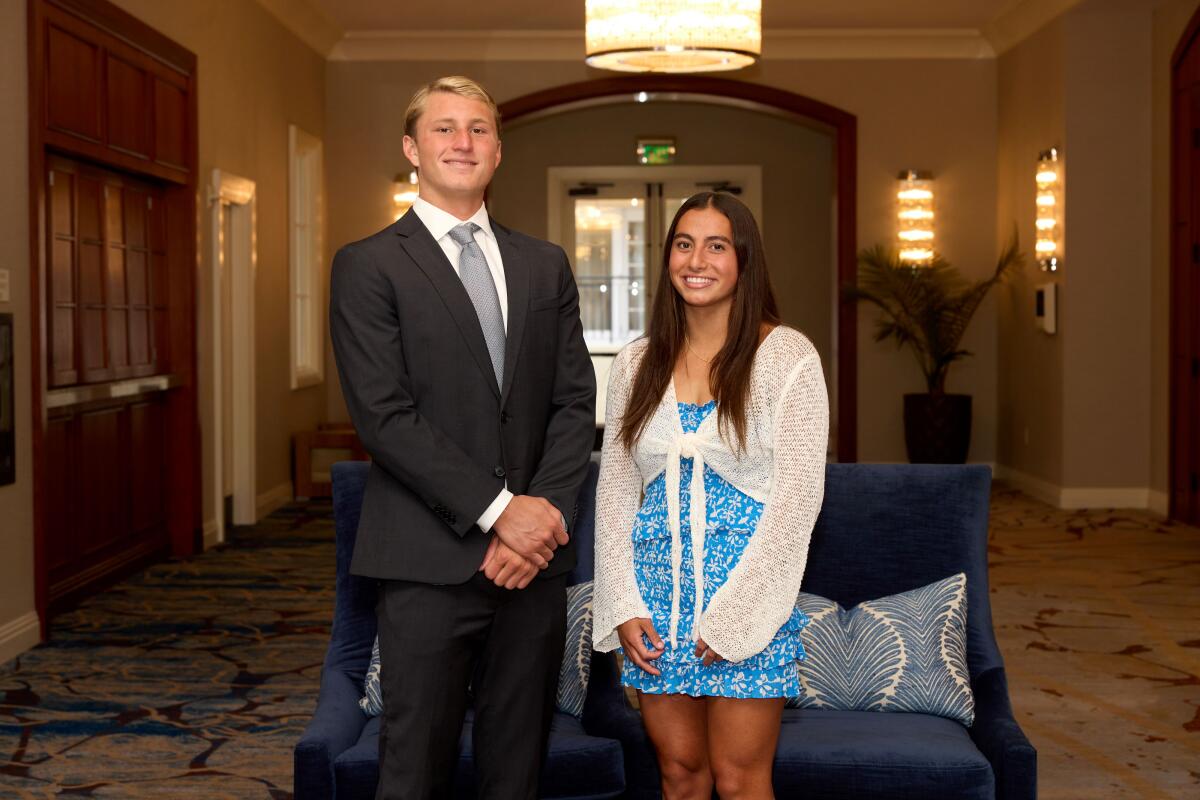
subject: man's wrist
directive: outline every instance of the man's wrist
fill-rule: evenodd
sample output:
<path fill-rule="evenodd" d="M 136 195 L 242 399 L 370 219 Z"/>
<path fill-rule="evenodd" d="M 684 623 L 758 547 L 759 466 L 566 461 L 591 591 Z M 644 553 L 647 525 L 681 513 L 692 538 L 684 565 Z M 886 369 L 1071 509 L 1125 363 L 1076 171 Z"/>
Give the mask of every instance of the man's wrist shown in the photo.
<path fill-rule="evenodd" d="M 500 491 L 500 492 L 479 518 L 477 522 L 478 527 L 485 533 L 490 532 L 492 527 L 507 507 L 510 502 L 514 499 L 513 493 L 505 488 Z"/>

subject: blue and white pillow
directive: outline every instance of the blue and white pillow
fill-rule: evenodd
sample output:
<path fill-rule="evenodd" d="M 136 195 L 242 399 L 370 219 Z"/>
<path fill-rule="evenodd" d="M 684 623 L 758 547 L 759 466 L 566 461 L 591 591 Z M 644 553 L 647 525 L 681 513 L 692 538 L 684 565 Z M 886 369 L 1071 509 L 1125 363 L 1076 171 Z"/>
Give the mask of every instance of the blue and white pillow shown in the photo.
<path fill-rule="evenodd" d="M 967 595 L 965 574 L 961 573 L 903 593 L 863 602 L 848 611 L 830 599 L 801 592 L 796 603 L 811 620 L 801 636 L 807 658 L 798 662 L 803 695 L 788 700 L 787 706 L 798 708 L 924 713 L 950 718 L 970 727 L 974 718 L 974 705 L 966 656 Z"/>
<path fill-rule="evenodd" d="M 590 672 L 592 652 L 592 609 L 593 581 L 588 581 L 567 587 L 567 627 L 565 647 L 559 674 L 556 704 L 559 711 L 577 717 L 582 716 Z M 364 681 L 364 697 L 359 700 L 360 708 L 369 716 L 378 716 L 383 710 L 380 686 L 380 653 L 378 636 L 375 637 L 368 669 Z"/>

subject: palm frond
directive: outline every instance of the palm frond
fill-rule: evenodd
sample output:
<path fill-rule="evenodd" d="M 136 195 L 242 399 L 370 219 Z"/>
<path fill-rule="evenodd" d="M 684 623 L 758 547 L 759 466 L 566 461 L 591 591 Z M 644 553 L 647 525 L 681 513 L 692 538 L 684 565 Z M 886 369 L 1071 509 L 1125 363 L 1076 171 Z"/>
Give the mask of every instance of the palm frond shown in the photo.
<path fill-rule="evenodd" d="M 843 289 L 847 299 L 870 303 L 880 309 L 881 315 L 875 331 L 876 342 L 894 338 L 898 347 L 910 346 L 919 363 L 931 392 L 943 391 L 946 372 L 951 364 L 972 354 L 959 345 L 971 320 L 992 287 L 1003 281 L 1023 264 L 1024 256 L 1019 250 L 1015 225 L 1012 235 L 1002 251 L 991 277 L 973 282 L 966 281 L 958 271 L 938 255 L 930 265 L 915 268 L 899 261 L 895 252 L 879 244 L 860 251 L 857 284 Z"/>

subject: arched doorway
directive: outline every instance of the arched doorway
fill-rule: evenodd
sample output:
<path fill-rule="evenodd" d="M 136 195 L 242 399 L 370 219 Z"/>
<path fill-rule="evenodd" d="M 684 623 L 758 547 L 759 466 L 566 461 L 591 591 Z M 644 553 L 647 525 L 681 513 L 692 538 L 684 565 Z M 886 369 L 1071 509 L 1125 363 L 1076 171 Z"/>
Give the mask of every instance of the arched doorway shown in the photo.
<path fill-rule="evenodd" d="M 1200 310 L 1200 166 L 1200 11 L 1193 16 L 1172 57 L 1171 230 L 1171 306 L 1169 371 L 1170 379 L 1170 469 L 1169 516 L 1194 524 L 1200 524 Z"/>
<path fill-rule="evenodd" d="M 856 271 L 856 118 L 843 110 L 791 92 L 741 81 L 706 77 L 641 75 L 598 79 L 546 89 L 501 103 L 500 109 L 505 125 L 602 103 L 646 101 L 714 102 L 800 119 L 829 130 L 833 138 L 835 225 L 834 261 L 837 287 L 854 283 Z M 841 298 L 840 292 L 836 300 L 836 332 L 832 391 L 836 429 L 835 452 L 838 462 L 856 461 L 857 401 L 857 318 L 855 305 Z"/>

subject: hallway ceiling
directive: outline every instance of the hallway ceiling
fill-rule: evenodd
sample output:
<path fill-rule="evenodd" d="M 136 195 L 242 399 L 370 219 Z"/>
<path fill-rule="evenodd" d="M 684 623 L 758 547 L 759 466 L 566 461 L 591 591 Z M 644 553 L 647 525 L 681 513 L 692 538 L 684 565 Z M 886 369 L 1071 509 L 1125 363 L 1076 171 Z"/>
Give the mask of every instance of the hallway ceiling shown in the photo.
<path fill-rule="evenodd" d="M 416 31 L 481 30 L 520 30 L 581 31 L 584 27 L 584 0 L 499 0 L 450 6 L 443 0 L 331 0 L 309 0 L 333 23 L 344 32 L 393 30 Z M 999 17 L 1020 6 L 1024 0 L 916 0 L 900 4 L 893 0 L 763 0 L 763 24 L 766 29 L 983 29 Z"/>

